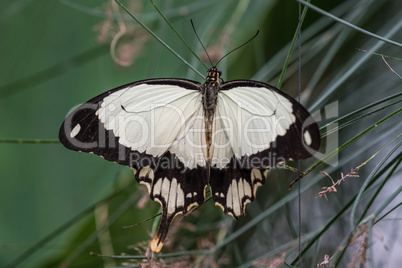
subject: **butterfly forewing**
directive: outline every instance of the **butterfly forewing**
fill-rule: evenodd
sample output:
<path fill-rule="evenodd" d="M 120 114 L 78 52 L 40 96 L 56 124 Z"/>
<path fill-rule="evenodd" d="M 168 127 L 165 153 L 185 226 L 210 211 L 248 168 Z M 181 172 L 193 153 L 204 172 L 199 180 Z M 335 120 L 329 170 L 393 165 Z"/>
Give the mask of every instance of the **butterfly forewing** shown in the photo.
<path fill-rule="evenodd" d="M 305 108 L 298 102 L 281 91 L 267 84 L 255 81 L 243 80 L 236 80 L 225 83 L 221 86 L 217 108 L 217 115 L 231 119 L 233 140 L 231 142 L 232 147 L 237 157 L 249 157 L 255 155 L 271 155 L 275 154 L 276 160 L 301 159 L 309 157 L 320 148 L 320 139 L 318 126 Z M 278 162 L 270 164 L 274 167 Z M 233 116 L 226 116 L 229 114 Z"/>

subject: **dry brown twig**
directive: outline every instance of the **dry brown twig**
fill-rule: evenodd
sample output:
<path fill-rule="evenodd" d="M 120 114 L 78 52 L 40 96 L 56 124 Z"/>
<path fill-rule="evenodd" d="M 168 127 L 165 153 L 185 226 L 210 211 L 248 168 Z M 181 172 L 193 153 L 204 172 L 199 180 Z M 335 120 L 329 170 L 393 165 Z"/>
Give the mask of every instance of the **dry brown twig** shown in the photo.
<path fill-rule="evenodd" d="M 325 254 L 324 257 L 324 261 L 321 261 L 323 262 L 317 264 L 317 268 L 327 268 L 332 258 L 332 257 L 330 258 L 328 254 Z M 330 266 L 333 267 L 334 267 L 334 265 Z"/>
<path fill-rule="evenodd" d="M 395 60 L 402 60 L 399 58 L 393 57 L 386 55 L 384 55 L 380 53 L 375 53 L 370 51 L 362 50 L 364 49 L 359 49 L 357 50 L 364 51 L 362 52 L 373 54 L 371 55 L 381 56 L 382 59 L 390 70 L 401 79 L 402 79 L 401 75 L 398 74 L 389 64 L 386 60 L 385 58 L 387 58 Z"/>
<path fill-rule="evenodd" d="M 352 268 L 359 264 L 364 265 L 367 259 L 367 251 L 369 247 L 368 242 L 368 225 L 367 223 L 365 224 L 360 226 L 355 233 L 352 238 L 348 245 L 349 247 L 354 244 L 358 244 L 359 248 L 353 253 L 353 257 L 352 261 L 348 264 L 347 268 Z"/>
<path fill-rule="evenodd" d="M 331 179 L 332 183 L 332 185 L 328 187 L 322 187 L 322 189 L 315 198 L 321 198 L 324 196 L 327 201 L 328 199 L 326 194 L 330 192 L 337 192 L 336 186 L 340 185 L 346 178 L 351 177 L 359 177 L 358 172 L 361 167 L 367 163 L 364 163 L 359 166 L 353 169 L 347 174 L 345 176 L 341 171 L 341 179 L 335 182 L 334 181 L 330 175 L 326 172 L 325 171 L 321 171 L 321 173 L 325 175 Z"/>
<path fill-rule="evenodd" d="M 352 260 L 347 267 L 350 268 L 356 267 L 357 265 L 364 266 L 368 259 L 368 251 L 369 247 L 373 246 L 373 243 L 369 245 L 369 225 L 370 224 L 366 223 L 359 226 L 348 243 L 346 247 L 350 247 L 355 244 L 360 246 L 354 251 Z M 373 225 L 373 232 L 370 232 L 372 236 L 380 241 L 386 251 L 390 250 L 386 244 L 385 245 L 384 237 L 380 229 Z"/>
<path fill-rule="evenodd" d="M 110 43 L 110 54 L 114 62 L 118 65 L 124 67 L 130 66 L 140 53 L 149 37 L 145 30 L 140 27 L 133 22 L 129 21 L 124 21 L 118 5 L 115 1 L 111 0 L 101 8 L 105 11 L 105 20 L 93 27 L 99 33 L 97 38 L 99 43 L 104 44 Z M 133 1 L 133 5 L 129 8 L 138 12 L 143 7 L 137 2 Z"/>

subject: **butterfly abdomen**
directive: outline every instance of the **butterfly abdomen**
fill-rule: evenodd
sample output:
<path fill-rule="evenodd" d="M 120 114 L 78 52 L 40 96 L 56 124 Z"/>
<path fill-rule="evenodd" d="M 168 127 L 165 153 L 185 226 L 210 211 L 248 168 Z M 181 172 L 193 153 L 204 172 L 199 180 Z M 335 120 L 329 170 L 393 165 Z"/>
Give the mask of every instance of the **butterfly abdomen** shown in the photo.
<path fill-rule="evenodd" d="M 212 142 L 212 131 L 214 115 L 216 107 L 219 88 L 219 77 L 220 73 L 218 69 L 213 67 L 209 69 L 206 81 L 201 88 L 202 99 L 202 103 L 204 111 L 205 137 L 207 146 L 206 150 L 207 159 L 210 160 L 210 150 Z"/>

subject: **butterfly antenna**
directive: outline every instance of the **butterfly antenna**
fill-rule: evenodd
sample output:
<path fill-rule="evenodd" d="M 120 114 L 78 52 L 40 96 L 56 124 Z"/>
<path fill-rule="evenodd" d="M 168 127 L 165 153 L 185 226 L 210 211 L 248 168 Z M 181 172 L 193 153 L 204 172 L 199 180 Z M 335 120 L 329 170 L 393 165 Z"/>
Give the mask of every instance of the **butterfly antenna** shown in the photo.
<path fill-rule="evenodd" d="M 205 47 L 202 42 L 197 33 L 194 25 L 192 19 L 191 20 L 190 19 L 191 23 L 193 29 L 196 36 L 203 48 L 211 64 L 211 66 L 214 66 L 210 57 Z"/>
<path fill-rule="evenodd" d="M 238 47 L 232 50 L 225 55 L 217 62 L 215 66 L 217 66 L 218 65 L 220 61 L 233 52 L 244 46 L 250 42 L 259 34 L 259 29 L 256 34 L 246 42 Z"/>

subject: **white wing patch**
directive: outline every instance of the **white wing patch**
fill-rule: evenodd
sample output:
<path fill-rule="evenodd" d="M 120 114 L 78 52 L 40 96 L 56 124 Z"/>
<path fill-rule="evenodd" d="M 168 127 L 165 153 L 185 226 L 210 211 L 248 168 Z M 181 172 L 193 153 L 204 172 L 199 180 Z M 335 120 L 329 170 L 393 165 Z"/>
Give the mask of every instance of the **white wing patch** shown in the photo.
<path fill-rule="evenodd" d="M 154 186 L 152 195 L 154 196 L 155 200 L 161 204 L 165 203 L 167 208 L 167 216 L 169 217 L 177 213 L 177 211 L 184 208 L 185 204 L 185 196 L 180 184 L 176 178 L 172 178 L 171 182 L 166 176 L 164 179 L 159 179 Z"/>
<path fill-rule="evenodd" d="M 179 159 L 188 167 L 193 168 L 197 164 L 205 166 L 205 141 L 201 132 L 204 131 L 203 126 L 201 96 L 199 90 L 189 90 L 185 88 L 173 85 L 140 84 L 135 86 L 120 90 L 113 93 L 104 98 L 100 108 L 96 112 L 96 114 L 107 130 L 112 130 L 114 135 L 119 138 L 119 143 L 125 146 L 141 153 L 146 153 L 156 157 L 161 156 L 168 150 L 176 154 Z M 187 146 L 192 143 L 196 146 Z"/>
<path fill-rule="evenodd" d="M 237 178 L 233 177 L 228 185 L 226 193 L 219 192 L 215 192 L 214 195 L 218 198 L 224 198 L 219 201 L 219 199 L 215 199 L 215 205 L 221 207 L 224 212 L 232 216 L 236 219 L 240 216 L 245 214 L 246 205 L 254 200 L 258 187 L 263 185 L 266 178 L 266 174 L 269 170 L 265 170 L 262 174 L 259 169 L 251 169 L 248 178 L 242 177 Z"/>
<path fill-rule="evenodd" d="M 80 132 L 81 128 L 80 124 L 77 124 L 72 130 L 70 133 L 70 138 L 73 138 Z"/>
<path fill-rule="evenodd" d="M 148 193 L 151 194 L 152 186 L 154 179 L 154 173 L 152 169 L 149 165 L 144 167 L 140 170 L 140 172 L 138 176 L 140 179 L 140 184 L 144 184 L 147 188 L 148 189 Z M 134 171 L 134 174 L 136 174 L 136 171 Z"/>
<path fill-rule="evenodd" d="M 304 136 L 303 134 L 305 145 L 306 143 L 309 147 L 312 143 L 312 139 L 310 134 L 308 130 L 307 129 L 304 133 Z"/>
<path fill-rule="evenodd" d="M 256 194 L 258 187 L 263 185 L 264 181 L 264 178 L 263 178 L 261 173 L 260 170 L 256 169 L 252 169 L 251 172 L 251 180 L 253 187 L 253 196 L 256 196 Z M 267 172 L 268 168 L 267 170 L 266 169 L 264 173 Z M 265 177 L 266 179 L 266 176 Z"/>
<path fill-rule="evenodd" d="M 189 168 L 194 168 L 198 165 L 202 167 L 206 165 L 206 150 L 205 129 L 203 111 L 202 106 L 200 106 L 194 115 L 186 123 L 186 127 L 184 131 L 184 135 L 180 136 L 174 144 L 170 148 L 170 152 L 175 153 L 182 162 Z"/>
<path fill-rule="evenodd" d="M 231 136 L 233 128 L 232 117 L 234 120 L 234 115 L 226 114 L 226 116 L 220 116 L 215 113 L 213 125 L 212 143 L 210 155 L 212 156 L 211 161 L 211 165 L 217 167 L 221 169 L 225 167 L 229 164 L 230 160 L 234 154 L 230 141 L 233 137 Z"/>
<path fill-rule="evenodd" d="M 295 123 L 296 117 L 292 112 L 294 107 L 291 102 L 281 95 L 264 87 L 237 87 L 229 90 L 223 90 L 219 92 L 215 117 L 216 123 L 215 132 L 223 131 L 226 135 L 222 135 L 217 138 L 221 144 L 228 143 L 236 157 L 255 154 L 270 147 L 270 143 L 276 140 L 278 136 L 285 135 L 291 124 Z M 214 147 L 213 156 L 218 158 L 222 155 L 228 155 L 229 148 L 216 146 L 213 142 L 212 146 Z"/>
<path fill-rule="evenodd" d="M 236 218 L 240 216 L 245 214 L 245 209 L 247 204 L 250 203 L 253 198 L 251 191 L 251 185 L 244 178 L 240 178 L 240 179 L 237 183 L 237 179 L 233 179 L 228 189 L 226 197 L 226 205 L 229 210 L 228 214 L 230 214 Z"/>

